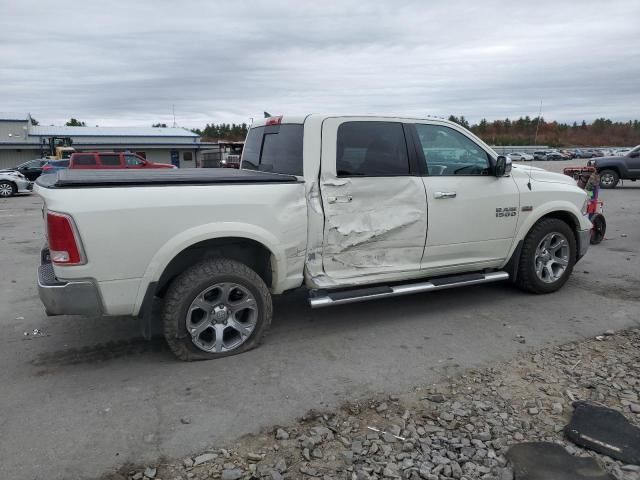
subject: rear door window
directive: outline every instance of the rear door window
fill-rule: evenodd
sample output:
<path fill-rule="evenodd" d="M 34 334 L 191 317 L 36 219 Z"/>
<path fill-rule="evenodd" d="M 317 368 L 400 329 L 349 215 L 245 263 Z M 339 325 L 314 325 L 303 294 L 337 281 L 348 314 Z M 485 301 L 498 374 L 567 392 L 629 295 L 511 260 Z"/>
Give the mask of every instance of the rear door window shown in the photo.
<path fill-rule="evenodd" d="M 342 123 L 338 128 L 337 137 L 337 156 L 336 161 L 337 173 L 340 177 L 363 176 L 388 176 L 409 175 L 410 171 L 409 161 L 403 127 L 401 123 L 392 122 L 354 121 Z"/>
<path fill-rule="evenodd" d="M 249 132 L 246 140 L 242 158 L 242 168 L 246 169 L 301 176 L 303 172 L 303 124 L 283 124 L 252 128 Z"/>
<path fill-rule="evenodd" d="M 100 161 L 103 166 L 119 166 L 121 165 L 120 160 L 120 155 L 118 154 L 102 154 L 99 156 L 100 160 Z"/>
<path fill-rule="evenodd" d="M 91 154 L 78 154 L 80 155 L 76 155 L 73 159 L 73 163 L 76 165 L 87 166 L 96 165 L 95 155 Z"/>

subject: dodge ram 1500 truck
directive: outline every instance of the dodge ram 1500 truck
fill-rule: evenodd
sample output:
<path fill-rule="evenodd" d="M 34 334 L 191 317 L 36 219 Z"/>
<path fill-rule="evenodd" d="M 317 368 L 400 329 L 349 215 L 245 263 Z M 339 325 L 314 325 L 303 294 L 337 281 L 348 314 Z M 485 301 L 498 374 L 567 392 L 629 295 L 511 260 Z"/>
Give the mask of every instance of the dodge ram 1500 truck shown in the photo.
<path fill-rule="evenodd" d="M 303 117 L 272 117 L 253 124 L 248 134 L 239 169 L 130 171 L 62 171 L 39 178 L 35 191 L 43 198 L 48 241 L 39 270 L 39 294 L 48 314 L 129 315 L 160 322 L 168 344 L 177 357 L 184 360 L 216 358 L 248 350 L 260 342 L 272 319 L 272 296 L 305 286 L 313 308 L 510 279 L 522 289 L 535 293 L 549 293 L 561 288 L 588 247 L 591 224 L 585 215 L 586 195 L 569 177 L 533 167 L 514 166 L 466 129 L 445 120 L 368 116 L 310 115 Z"/>

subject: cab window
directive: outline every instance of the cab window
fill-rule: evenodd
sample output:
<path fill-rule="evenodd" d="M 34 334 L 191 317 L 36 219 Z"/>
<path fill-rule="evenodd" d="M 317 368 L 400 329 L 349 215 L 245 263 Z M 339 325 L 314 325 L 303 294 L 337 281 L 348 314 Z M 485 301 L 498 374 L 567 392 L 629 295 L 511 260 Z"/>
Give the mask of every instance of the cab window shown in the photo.
<path fill-rule="evenodd" d="M 429 176 L 488 175 L 490 171 L 490 158 L 487 152 L 465 135 L 449 127 L 438 125 L 415 124 Z"/>
<path fill-rule="evenodd" d="M 100 154 L 99 157 L 100 161 L 103 166 L 120 166 L 120 155 L 118 154 Z"/>
<path fill-rule="evenodd" d="M 144 161 L 140 158 L 138 156 L 129 154 L 125 154 L 124 156 L 125 164 L 128 166 L 140 166 L 144 164 Z"/>
<path fill-rule="evenodd" d="M 248 134 L 242 156 L 242 169 L 254 170 L 299 176 L 303 175 L 303 124 L 283 124 L 281 125 L 272 125 L 252 128 Z"/>
<path fill-rule="evenodd" d="M 362 176 L 389 176 L 408 175 L 410 171 L 404 131 L 401 123 L 393 122 L 355 121 L 341 123 L 337 133 L 337 156 L 336 161 L 337 175 L 341 177 Z"/>
<path fill-rule="evenodd" d="M 73 159 L 73 163 L 76 165 L 84 165 L 82 166 L 96 165 L 96 160 L 94 154 L 77 154 Z"/>

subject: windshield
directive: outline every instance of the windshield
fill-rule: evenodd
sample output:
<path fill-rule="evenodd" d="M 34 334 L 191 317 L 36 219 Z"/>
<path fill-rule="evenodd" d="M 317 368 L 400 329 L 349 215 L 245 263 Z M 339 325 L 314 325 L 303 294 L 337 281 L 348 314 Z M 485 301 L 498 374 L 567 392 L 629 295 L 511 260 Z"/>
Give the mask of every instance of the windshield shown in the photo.
<path fill-rule="evenodd" d="M 631 151 L 627 153 L 627 155 L 631 155 L 629 154 L 636 152 L 640 152 L 640 145 L 639 145 L 635 147 L 631 150 Z"/>

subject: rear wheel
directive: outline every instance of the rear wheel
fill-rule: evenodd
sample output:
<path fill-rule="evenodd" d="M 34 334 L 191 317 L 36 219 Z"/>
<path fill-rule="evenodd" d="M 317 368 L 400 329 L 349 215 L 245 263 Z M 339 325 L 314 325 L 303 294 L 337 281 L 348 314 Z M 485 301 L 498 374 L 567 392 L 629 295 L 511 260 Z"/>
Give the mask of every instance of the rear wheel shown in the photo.
<path fill-rule="evenodd" d="M 572 229 L 563 221 L 553 218 L 544 218 L 534 225 L 525 238 L 521 253 L 516 283 L 518 287 L 529 292 L 541 294 L 555 292 L 565 284 L 571 274 L 576 258 L 576 241 Z"/>
<path fill-rule="evenodd" d="M 259 344 L 270 325 L 272 314 L 271 295 L 265 283 L 252 269 L 237 261 L 226 259 L 209 259 L 194 265 L 173 281 L 165 297 L 163 316 L 164 335 L 170 348 L 178 358 L 185 361 L 211 359 L 237 354 L 253 348 Z"/>
<path fill-rule="evenodd" d="M 11 182 L 7 181 L 0 181 L 0 198 L 7 198 L 12 196 L 16 194 L 17 190 L 16 186 Z"/>
<path fill-rule="evenodd" d="M 600 186 L 603 188 L 615 188 L 619 182 L 620 178 L 617 172 L 613 170 L 607 170 L 609 169 L 600 171 Z"/>
<path fill-rule="evenodd" d="M 605 217 L 601 214 L 597 213 L 592 216 L 591 221 L 593 225 L 591 232 L 590 243 L 594 245 L 601 243 L 605 236 L 606 232 L 606 222 Z"/>

